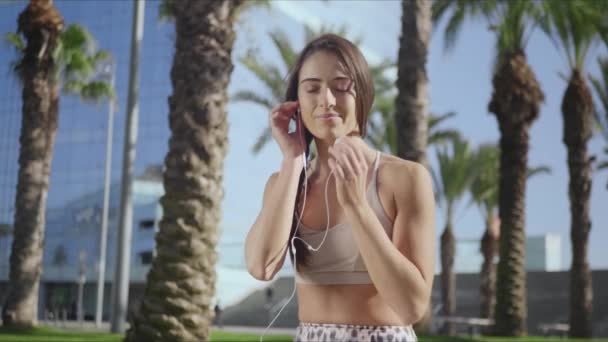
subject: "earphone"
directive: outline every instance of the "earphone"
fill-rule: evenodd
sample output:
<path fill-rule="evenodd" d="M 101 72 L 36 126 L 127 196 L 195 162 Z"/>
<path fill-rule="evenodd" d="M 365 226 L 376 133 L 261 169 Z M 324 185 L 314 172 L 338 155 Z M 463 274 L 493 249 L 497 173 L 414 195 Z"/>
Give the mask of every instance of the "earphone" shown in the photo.
<path fill-rule="evenodd" d="M 260 342 L 263 342 L 263 338 L 268 330 L 280 315 L 283 310 L 292 300 L 296 292 L 296 286 L 297 262 L 296 255 L 295 240 L 298 239 L 303 242 L 310 251 L 317 252 L 324 243 L 328 233 L 329 227 L 329 209 L 327 192 L 329 181 L 334 172 L 332 170 L 328 176 L 325 187 L 325 202 L 327 217 L 325 233 L 322 240 L 317 247 L 313 247 L 304 240 L 296 236 L 298 230 L 300 226 L 306 202 L 307 186 L 308 177 L 307 172 L 307 162 L 306 155 L 305 138 L 299 133 L 301 143 L 304 148 L 302 155 L 304 174 L 304 197 L 301 211 L 297 221 L 295 231 L 293 236 L 288 243 L 290 243 L 293 251 L 294 286 L 293 291 L 288 300 L 279 311 L 275 317 L 266 328 L 260 337 Z M 301 113 L 300 108 L 298 106 L 295 119 L 297 120 Z M 339 143 L 342 137 L 338 137 L 334 143 L 334 146 Z M 297 208 L 294 208 L 294 215 L 296 215 Z M 300 127 L 300 132 L 303 132 L 303 127 Z M 303 121 L 299 124 L 303 126 Z"/>

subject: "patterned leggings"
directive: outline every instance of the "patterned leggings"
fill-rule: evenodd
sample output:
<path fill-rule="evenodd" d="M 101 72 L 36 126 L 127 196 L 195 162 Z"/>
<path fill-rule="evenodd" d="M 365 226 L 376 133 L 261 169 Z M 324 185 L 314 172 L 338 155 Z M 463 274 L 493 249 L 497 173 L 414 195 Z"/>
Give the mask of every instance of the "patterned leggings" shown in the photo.
<path fill-rule="evenodd" d="M 365 325 L 331 324 L 307 323 L 300 322 L 296 332 L 294 342 L 323 342 L 327 341 L 370 342 L 417 342 L 417 337 L 412 326 L 403 326 L 383 325 L 379 326 Z"/>

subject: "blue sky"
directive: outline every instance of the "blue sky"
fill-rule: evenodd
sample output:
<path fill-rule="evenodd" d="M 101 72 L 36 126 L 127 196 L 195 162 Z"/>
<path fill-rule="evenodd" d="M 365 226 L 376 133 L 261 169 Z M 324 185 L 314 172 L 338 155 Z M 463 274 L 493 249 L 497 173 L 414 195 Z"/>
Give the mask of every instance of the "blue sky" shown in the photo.
<path fill-rule="evenodd" d="M 532 35 L 527 49 L 528 59 L 546 95 L 539 118 L 532 126 L 529 159 L 529 166 L 546 165 L 552 167 L 552 174 L 535 177 L 528 182 L 526 198 L 526 228 L 529 235 L 556 233 L 562 237 L 562 269 L 569 268 L 571 255 L 569 238 L 570 220 L 567 184 L 566 150 L 562 140 L 562 119 L 559 105 L 567 84 L 557 74 L 567 72 L 567 64 L 552 44 L 539 30 Z M 443 47 L 443 23 L 432 35 L 427 68 L 429 76 L 431 111 L 437 113 L 456 111 L 459 115 L 444 124 L 461 131 L 474 146 L 484 142 L 497 141 L 499 134 L 496 120 L 486 109 L 491 93 L 491 73 L 493 58 L 494 39 L 482 21 L 465 24 L 456 46 L 450 53 L 445 53 Z M 317 25 L 322 22 L 347 25 L 354 35 L 363 37 L 363 50 L 370 61 L 380 58 L 397 59 L 401 7 L 399 1 L 336 1 L 325 3 L 313 1 L 273 1 L 273 12 L 257 9 L 245 14 L 242 19 L 235 49 L 236 54 L 253 39 L 268 62 L 274 62 L 279 60 L 268 38 L 259 33 L 281 27 L 289 34 L 295 47 L 303 47 L 303 30 L 289 21 Z M 236 232 L 246 233 L 261 207 L 261 197 L 267 177 L 279 167 L 281 155 L 275 143 L 268 146 L 257 156 L 251 156 L 250 149 L 257 136 L 267 124 L 266 112 L 254 104 L 230 104 L 230 149 L 226 162 L 226 198 L 224 204 L 224 229 L 231 236 L 239 236 Z M 600 242 L 608 240 L 606 204 L 608 193 L 605 188 L 608 174 L 594 174 L 591 207 L 590 263 L 593 268 L 608 268 L 608 257 Z M 479 238 L 483 231 L 483 223 L 478 210 L 473 206 L 466 208 L 469 198 L 464 198 L 456 215 L 455 233 L 458 239 Z M 245 84 L 230 84 L 230 90 L 254 88 L 264 94 L 265 90 L 250 73 L 237 63 L 232 77 Z M 607 53 L 605 48 L 597 48 L 590 54 L 586 65 L 589 72 L 597 75 L 596 56 Z M 590 153 L 599 153 L 604 144 L 599 135 L 589 142 Z M 442 210 L 437 209 L 437 230 L 439 235 L 444 225 Z M 429 156 L 433 160 L 436 152 L 429 150 Z"/>

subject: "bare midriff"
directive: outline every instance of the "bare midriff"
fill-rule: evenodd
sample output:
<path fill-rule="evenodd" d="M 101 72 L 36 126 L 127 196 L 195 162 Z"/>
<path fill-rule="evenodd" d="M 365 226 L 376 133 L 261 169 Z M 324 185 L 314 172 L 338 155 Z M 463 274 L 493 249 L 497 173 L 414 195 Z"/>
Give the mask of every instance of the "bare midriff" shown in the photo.
<path fill-rule="evenodd" d="M 299 320 L 304 323 L 323 323 L 365 325 L 408 325 L 412 322 L 403 322 L 386 302 L 382 298 L 373 284 L 350 285 L 321 285 L 297 284 L 298 294 Z"/>

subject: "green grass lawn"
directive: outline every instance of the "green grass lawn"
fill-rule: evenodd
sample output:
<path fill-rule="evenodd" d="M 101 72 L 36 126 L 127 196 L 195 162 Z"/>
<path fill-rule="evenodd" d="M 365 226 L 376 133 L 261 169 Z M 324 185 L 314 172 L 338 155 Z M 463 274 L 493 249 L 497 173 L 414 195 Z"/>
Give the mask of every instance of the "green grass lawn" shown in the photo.
<path fill-rule="evenodd" d="M 21 332 L 7 329 L 0 327 L 0 342 L 109 342 L 121 342 L 122 334 L 97 333 L 85 333 L 69 331 L 46 327 L 39 327 L 27 332 Z M 608 342 L 608 339 L 595 339 L 591 340 L 579 339 L 567 339 L 535 337 L 516 338 L 498 337 L 479 337 L 475 338 L 457 337 L 431 336 L 420 336 L 420 342 L 504 342 L 508 341 L 535 342 L 588 342 L 592 341 L 597 342 Z M 240 341 L 259 341 L 259 335 L 253 334 L 245 334 L 229 333 L 221 331 L 214 331 L 211 336 L 211 341 L 217 342 Z M 282 342 L 289 342 L 293 341 L 293 337 L 285 335 L 266 335 L 263 341 Z"/>
<path fill-rule="evenodd" d="M 11 330 L 0 327 L 0 342 L 117 342 L 122 341 L 123 334 L 97 333 L 86 333 L 62 330 L 56 328 L 44 327 L 39 327 L 27 332 Z M 232 341 L 236 342 L 245 341 L 259 341 L 259 335 L 251 334 L 243 334 L 229 333 L 221 331 L 214 331 L 211 336 L 211 341 L 216 342 L 225 342 Z M 285 335 L 266 335 L 263 341 L 276 342 L 292 342 L 294 337 Z"/>

